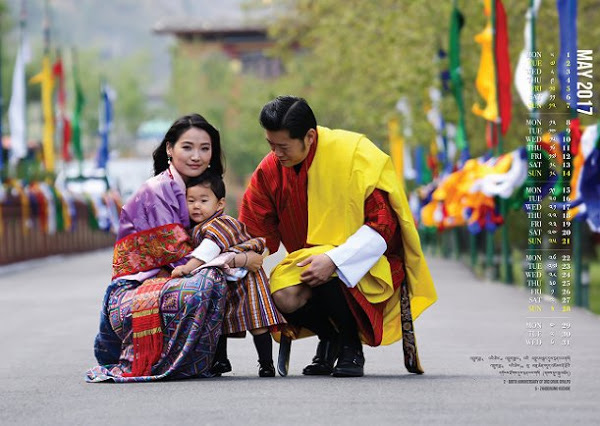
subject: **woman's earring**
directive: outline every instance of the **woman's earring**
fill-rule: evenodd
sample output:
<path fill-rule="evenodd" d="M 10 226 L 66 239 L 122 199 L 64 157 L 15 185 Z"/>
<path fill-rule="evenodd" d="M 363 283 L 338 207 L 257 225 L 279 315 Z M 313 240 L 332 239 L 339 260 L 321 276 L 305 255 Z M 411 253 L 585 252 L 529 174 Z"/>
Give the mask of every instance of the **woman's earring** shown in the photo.
<path fill-rule="evenodd" d="M 168 164 L 171 164 L 172 158 L 173 157 L 169 156 L 167 157 L 168 161 Z"/>
<path fill-rule="evenodd" d="M 211 167 L 210 163 L 207 168 L 210 168 Z"/>

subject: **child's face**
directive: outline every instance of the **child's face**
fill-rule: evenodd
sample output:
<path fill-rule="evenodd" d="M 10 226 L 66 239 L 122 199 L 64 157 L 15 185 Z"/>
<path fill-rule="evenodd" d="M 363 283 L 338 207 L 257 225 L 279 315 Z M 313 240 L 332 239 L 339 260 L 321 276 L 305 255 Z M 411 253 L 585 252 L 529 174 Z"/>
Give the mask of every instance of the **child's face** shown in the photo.
<path fill-rule="evenodd" d="M 201 184 L 187 188 L 186 196 L 187 204 L 191 220 L 197 223 L 199 223 L 209 218 L 218 210 L 224 208 L 225 203 L 225 199 L 218 199 L 210 187 Z"/>

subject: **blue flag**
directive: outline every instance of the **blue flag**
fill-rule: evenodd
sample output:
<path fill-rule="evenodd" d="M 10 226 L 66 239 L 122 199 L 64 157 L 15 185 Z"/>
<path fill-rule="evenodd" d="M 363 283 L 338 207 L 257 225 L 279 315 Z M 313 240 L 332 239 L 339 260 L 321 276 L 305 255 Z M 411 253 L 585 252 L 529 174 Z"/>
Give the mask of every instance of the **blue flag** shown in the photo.
<path fill-rule="evenodd" d="M 114 91 L 105 83 L 103 83 L 101 89 L 101 99 L 102 101 L 99 108 L 99 127 L 98 131 L 100 138 L 100 144 L 97 155 L 97 167 L 101 169 L 105 169 L 109 158 L 109 135 L 112 127 L 113 113 L 112 101 L 114 100 L 115 96 Z"/>
<path fill-rule="evenodd" d="M 559 59 L 557 65 L 557 69 L 560 86 L 560 92 L 561 96 L 573 111 L 577 108 L 577 94 L 576 90 L 577 82 L 577 0 L 557 0 L 557 6 L 559 17 L 560 47 Z"/>

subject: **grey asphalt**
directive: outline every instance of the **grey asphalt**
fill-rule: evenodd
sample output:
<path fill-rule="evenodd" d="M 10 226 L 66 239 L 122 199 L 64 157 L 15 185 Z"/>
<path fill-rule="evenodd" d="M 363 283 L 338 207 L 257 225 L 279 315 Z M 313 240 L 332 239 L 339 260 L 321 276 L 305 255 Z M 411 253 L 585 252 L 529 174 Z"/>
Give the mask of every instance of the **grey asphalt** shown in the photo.
<path fill-rule="evenodd" d="M 301 368 L 311 360 L 316 343 L 315 337 L 294 342 L 289 377 L 257 378 L 256 354 L 250 338 L 230 340 L 229 350 L 234 372 L 221 378 L 138 384 L 88 384 L 84 382 L 84 371 L 95 364 L 92 348 L 102 296 L 110 277 L 111 252 L 105 250 L 71 257 L 57 257 L 0 269 L 0 424 L 63 425 L 193 424 L 210 425 L 330 424 L 357 425 L 404 424 L 443 425 L 533 425 L 600 424 L 600 319 L 580 308 L 568 313 L 568 318 L 555 320 L 571 323 L 570 346 L 550 345 L 546 339 L 540 347 L 527 346 L 528 294 L 525 290 L 480 280 L 459 262 L 434 258 L 428 258 L 440 299 L 415 322 L 421 361 L 426 373 L 421 376 L 411 375 L 403 368 L 401 344 L 366 349 L 365 378 L 304 377 Z M 524 377 L 500 375 L 500 370 L 532 371 L 510 365 L 505 356 L 531 357 L 571 356 L 569 367 L 555 369 L 569 372 L 570 390 L 542 390 L 556 387 L 521 383 L 508 384 L 509 379 L 520 380 Z M 548 333 L 549 320 L 545 320 L 543 332 Z M 548 302 L 542 302 L 544 310 L 550 309 Z M 495 370 L 492 364 L 503 364 Z M 496 355 L 502 360 L 489 360 Z"/>

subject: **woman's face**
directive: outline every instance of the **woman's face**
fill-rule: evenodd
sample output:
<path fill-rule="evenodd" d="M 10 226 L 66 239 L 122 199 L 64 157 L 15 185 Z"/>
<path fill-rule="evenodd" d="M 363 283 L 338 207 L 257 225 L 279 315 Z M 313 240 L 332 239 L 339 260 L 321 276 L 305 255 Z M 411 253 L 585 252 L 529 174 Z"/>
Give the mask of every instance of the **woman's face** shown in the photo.
<path fill-rule="evenodd" d="M 209 166 L 212 155 L 212 145 L 210 135 L 205 131 L 196 127 L 192 127 L 185 132 L 179 138 L 173 145 L 167 144 L 167 153 L 171 158 L 171 163 L 186 182 L 192 177 L 196 177 L 203 173 Z"/>

